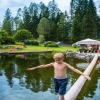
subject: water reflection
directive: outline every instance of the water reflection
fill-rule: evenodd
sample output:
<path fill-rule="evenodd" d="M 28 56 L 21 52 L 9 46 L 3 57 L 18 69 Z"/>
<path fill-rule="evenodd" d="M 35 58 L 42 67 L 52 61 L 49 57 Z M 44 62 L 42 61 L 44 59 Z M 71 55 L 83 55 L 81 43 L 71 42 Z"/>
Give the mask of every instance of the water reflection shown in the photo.
<path fill-rule="evenodd" d="M 46 100 L 50 98 L 52 99 L 50 100 L 56 100 L 58 99 L 57 96 L 54 91 L 53 80 L 52 81 L 54 73 L 53 72 L 53 67 L 49 68 L 41 69 L 37 69 L 30 72 L 26 70 L 29 67 L 35 66 L 52 62 L 53 60 L 54 59 L 50 58 L 50 54 L 35 54 L 33 55 L 29 55 L 21 56 L 17 55 L 13 56 L 2 56 L 0 60 L 0 90 L 1 94 L 0 95 L 0 99 L 1 99 L 6 96 L 8 96 L 9 97 L 2 100 L 10 100 L 10 96 L 11 98 L 12 96 L 13 100 L 29 100 L 25 98 L 31 97 L 30 98 L 30 100 L 33 100 L 33 98 L 37 100 Z M 92 98 L 92 100 L 100 100 L 98 99 L 93 99 L 97 97 L 98 91 L 100 94 L 100 69 L 95 67 L 93 72 L 91 74 L 92 78 L 91 82 L 87 82 L 83 88 L 77 99 L 78 100 L 86 100 L 90 98 Z M 78 59 L 68 58 L 64 60 L 82 71 L 84 71 L 84 63 L 88 64 L 85 62 L 87 61 L 82 61 Z M 67 90 L 71 87 L 79 76 L 78 74 L 71 72 L 73 71 L 68 70 L 69 82 L 67 88 Z M 40 97 L 44 94 L 43 93 L 47 95 L 47 96 Z M 17 97 L 14 95 L 17 94 Z M 76 65 L 80 65 L 80 67 L 78 66 Z M 19 93 L 20 95 L 20 96 L 18 95 Z M 98 85 L 99 83 L 99 87 Z M 13 95 L 10 95 L 11 94 Z"/>
<path fill-rule="evenodd" d="M 98 95 L 98 92 L 100 94 L 100 86 L 99 88 L 100 84 L 100 69 L 96 69 L 96 66 L 91 74 L 92 79 L 91 80 L 90 82 L 86 82 L 86 83 L 82 90 L 77 98 L 77 100 L 89 100 L 87 99 L 91 100 L 89 99 L 94 100 L 99 100 L 100 99 L 100 95 Z M 98 91 L 97 92 L 97 90 L 98 90 Z M 83 95 L 84 95 L 84 96 L 83 97 Z"/>

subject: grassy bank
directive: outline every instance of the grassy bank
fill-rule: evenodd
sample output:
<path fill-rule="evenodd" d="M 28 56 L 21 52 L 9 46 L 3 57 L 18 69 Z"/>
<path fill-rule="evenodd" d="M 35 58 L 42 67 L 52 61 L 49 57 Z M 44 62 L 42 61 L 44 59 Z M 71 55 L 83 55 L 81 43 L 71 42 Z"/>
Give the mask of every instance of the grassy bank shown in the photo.
<path fill-rule="evenodd" d="M 35 46 L 31 46 L 27 45 L 26 47 L 20 47 L 23 49 L 15 50 L 17 49 L 14 50 L 13 48 L 16 47 L 20 46 L 18 45 L 11 45 L 12 46 L 14 46 L 12 48 L 13 50 L 12 52 L 16 52 L 15 51 L 19 52 L 19 51 L 23 52 L 26 51 L 24 52 L 37 51 L 44 51 L 49 50 L 61 52 L 66 52 L 66 50 L 70 50 L 76 52 L 77 50 L 77 48 L 73 48 L 72 46 L 66 46 L 52 47 L 44 47 L 43 45 Z M 6 52 L 10 50 L 12 50 L 8 48 L 4 48 L 2 49 L 1 47 L 0 51 L 2 52 Z M 10 45 L 2 45 L 4 46 L 2 47 L 10 46 Z"/>

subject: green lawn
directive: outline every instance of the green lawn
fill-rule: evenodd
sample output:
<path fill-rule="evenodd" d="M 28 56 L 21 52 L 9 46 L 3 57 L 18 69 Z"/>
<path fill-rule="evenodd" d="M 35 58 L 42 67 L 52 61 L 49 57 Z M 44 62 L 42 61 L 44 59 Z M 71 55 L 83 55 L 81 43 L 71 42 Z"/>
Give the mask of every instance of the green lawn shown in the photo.
<path fill-rule="evenodd" d="M 25 52 L 34 51 L 44 51 L 49 50 L 61 52 L 66 52 L 66 50 L 70 50 L 76 52 L 77 50 L 77 48 L 73 48 L 72 46 L 66 46 L 52 47 L 44 47 L 43 45 L 35 46 L 31 46 L 27 45 L 26 47 L 22 47 L 22 50 L 16 50 L 15 48 L 15 51 L 12 47 L 14 53 L 14 51 L 20 52 L 18 51 L 24 51 L 22 52 L 27 51 Z M 1 52 L 6 52 L 10 50 L 11 49 L 0 49 Z M 13 45 L 11 46 L 17 47 L 20 45 Z M 6 46 L 8 45 L 3 45 Z"/>

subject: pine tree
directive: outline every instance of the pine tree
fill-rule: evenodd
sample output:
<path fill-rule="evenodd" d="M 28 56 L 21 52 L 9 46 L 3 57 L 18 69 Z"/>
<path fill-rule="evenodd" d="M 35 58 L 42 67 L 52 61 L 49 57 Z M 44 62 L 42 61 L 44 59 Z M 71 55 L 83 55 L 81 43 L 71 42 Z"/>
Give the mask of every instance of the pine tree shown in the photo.
<path fill-rule="evenodd" d="M 15 30 L 20 29 L 23 27 L 21 23 L 22 23 L 22 11 L 20 7 L 17 12 L 17 14 L 15 18 L 14 19 L 14 26 Z"/>
<path fill-rule="evenodd" d="M 39 35 L 36 29 L 37 29 L 37 26 L 39 22 L 38 11 L 39 8 L 37 4 L 35 3 L 31 3 L 29 7 L 29 12 L 31 21 L 30 22 L 30 29 L 29 29 L 32 34 L 34 37 L 34 38 L 38 38 L 39 36 Z"/>
<path fill-rule="evenodd" d="M 12 35 L 13 27 L 13 23 L 12 25 L 13 21 L 13 18 L 12 18 L 10 9 L 8 8 L 6 11 L 4 20 L 3 21 L 2 29 L 7 31 L 9 34 L 10 35 Z"/>
<path fill-rule="evenodd" d="M 93 0 L 89 0 L 86 11 L 86 14 L 83 19 L 82 24 L 82 29 L 84 36 L 84 38 L 88 37 L 87 38 L 89 37 L 94 38 L 92 37 L 96 37 L 97 29 L 97 17 L 96 8 L 94 3 Z"/>
<path fill-rule="evenodd" d="M 29 31 L 30 31 L 30 26 L 31 16 L 30 16 L 28 7 L 25 6 L 23 12 L 23 28 Z"/>
<path fill-rule="evenodd" d="M 66 29 L 67 24 L 65 23 L 67 23 L 65 17 L 66 16 L 62 13 L 61 13 L 58 25 L 57 34 L 58 41 L 66 41 L 66 38 L 68 38 L 67 27 Z"/>

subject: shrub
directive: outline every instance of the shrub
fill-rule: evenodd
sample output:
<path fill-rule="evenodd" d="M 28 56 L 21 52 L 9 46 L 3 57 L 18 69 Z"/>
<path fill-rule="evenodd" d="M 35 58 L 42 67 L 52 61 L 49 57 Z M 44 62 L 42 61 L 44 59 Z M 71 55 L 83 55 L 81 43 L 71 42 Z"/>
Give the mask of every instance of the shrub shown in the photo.
<path fill-rule="evenodd" d="M 8 37 L 8 33 L 4 30 L 0 30 L 0 40 L 1 44 L 6 42 L 5 41 L 7 38 Z"/>
<path fill-rule="evenodd" d="M 52 41 L 48 41 L 44 43 L 44 45 L 46 48 L 48 44 L 52 44 Z"/>
<path fill-rule="evenodd" d="M 33 45 L 39 45 L 38 41 L 34 40 L 32 41 L 31 39 L 30 44 Z"/>
<path fill-rule="evenodd" d="M 39 42 L 35 40 L 25 40 L 24 44 L 25 43 L 27 45 L 39 45 Z"/>
<path fill-rule="evenodd" d="M 14 39 L 18 41 L 23 41 L 29 39 L 33 37 L 31 33 L 32 32 L 27 31 L 29 30 L 22 29 L 21 30 L 17 30 L 17 31 L 14 35 Z"/>
<path fill-rule="evenodd" d="M 3 44 L 15 44 L 15 43 L 14 39 L 10 36 L 8 34 L 5 30 L 0 30 L 0 43 Z"/>
<path fill-rule="evenodd" d="M 54 42 L 50 41 L 46 41 L 48 42 L 45 42 L 44 46 L 47 47 L 59 47 L 59 45 Z"/>
<path fill-rule="evenodd" d="M 74 48 L 77 48 L 77 44 L 73 43 L 75 44 L 72 44 L 73 49 Z"/>
<path fill-rule="evenodd" d="M 59 47 L 58 44 L 48 44 L 47 47 Z"/>
<path fill-rule="evenodd" d="M 13 38 L 9 36 L 5 39 L 5 44 L 15 44 L 15 42 Z"/>

